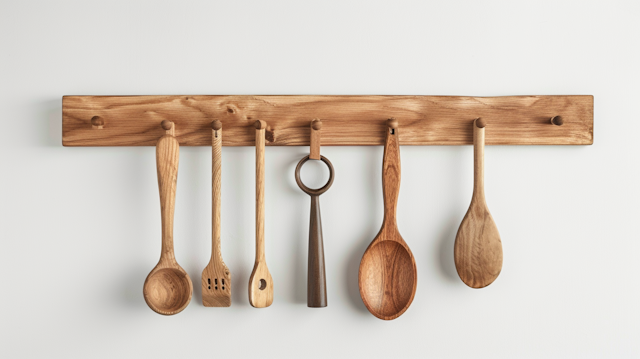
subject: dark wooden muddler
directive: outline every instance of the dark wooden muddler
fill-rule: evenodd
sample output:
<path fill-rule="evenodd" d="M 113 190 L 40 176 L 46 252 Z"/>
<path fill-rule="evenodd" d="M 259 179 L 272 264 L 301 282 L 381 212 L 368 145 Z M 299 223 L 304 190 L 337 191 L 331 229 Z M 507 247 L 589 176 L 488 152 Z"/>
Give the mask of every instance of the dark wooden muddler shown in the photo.
<path fill-rule="evenodd" d="M 311 199 L 309 238 L 308 265 L 307 296 L 308 307 L 327 307 L 326 279 L 323 240 L 319 200 L 319 196 L 312 194 Z"/>
<path fill-rule="evenodd" d="M 307 294 L 307 301 L 308 307 L 327 307 L 327 301 L 326 278 L 325 268 L 323 238 L 320 209 L 319 196 L 328 190 L 333 183 L 334 175 L 334 170 L 330 161 L 323 156 L 320 156 L 320 160 L 324 162 L 328 167 L 330 172 L 330 177 L 327 183 L 322 188 L 316 189 L 310 189 L 303 184 L 300 177 L 300 171 L 304 163 L 310 159 L 310 156 L 305 156 L 298 164 L 295 171 L 295 178 L 298 185 L 304 192 L 310 195 L 311 199 L 309 236 L 308 267 Z"/>

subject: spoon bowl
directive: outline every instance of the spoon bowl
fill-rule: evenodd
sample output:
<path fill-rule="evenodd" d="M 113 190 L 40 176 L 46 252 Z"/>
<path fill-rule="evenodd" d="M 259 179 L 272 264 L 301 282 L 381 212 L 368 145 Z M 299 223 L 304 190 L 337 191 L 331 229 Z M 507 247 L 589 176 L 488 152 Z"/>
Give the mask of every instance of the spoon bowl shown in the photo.
<path fill-rule="evenodd" d="M 413 299 L 415 288 L 412 284 L 416 282 L 416 267 L 410 250 L 398 242 L 389 240 L 379 242 L 368 249 L 362 259 L 360 270 L 360 293 L 365 305 L 372 314 L 381 319 L 395 319 L 407 310 Z"/>
<path fill-rule="evenodd" d="M 187 273 L 181 267 L 173 268 L 156 268 L 148 275 L 143 288 L 144 299 L 150 308 L 156 312 L 165 315 L 172 315 L 181 312 L 189 303 L 191 299 L 192 289 L 192 283 Z"/>

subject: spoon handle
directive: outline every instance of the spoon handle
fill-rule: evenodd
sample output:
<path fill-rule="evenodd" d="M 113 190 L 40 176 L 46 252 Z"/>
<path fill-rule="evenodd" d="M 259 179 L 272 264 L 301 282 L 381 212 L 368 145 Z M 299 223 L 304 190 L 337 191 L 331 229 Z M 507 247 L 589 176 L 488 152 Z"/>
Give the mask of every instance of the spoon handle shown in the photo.
<path fill-rule="evenodd" d="M 474 154 L 474 185 L 473 198 L 477 201 L 485 202 L 484 183 L 484 156 L 485 134 L 485 130 L 486 122 L 481 119 L 477 119 L 474 121 L 473 132 Z"/>
<path fill-rule="evenodd" d="M 400 176 L 401 172 L 400 163 L 400 157 L 398 135 L 398 122 L 391 118 L 387 123 L 388 126 L 386 136 L 383 161 L 382 179 L 384 204 L 384 221 L 383 225 L 396 225 L 396 211 L 400 185 Z"/>
<path fill-rule="evenodd" d="M 322 229 L 319 200 L 319 195 L 311 195 L 310 225 L 309 230 L 308 274 L 307 291 L 307 297 L 308 307 L 327 307 L 326 278 Z"/>
<path fill-rule="evenodd" d="M 221 167 L 222 135 L 222 130 L 221 128 L 217 130 L 212 129 L 212 246 L 211 261 L 213 262 L 217 260 L 223 264 L 221 249 Z"/>
<path fill-rule="evenodd" d="M 166 261 L 175 262 L 173 243 L 173 227 L 178 166 L 179 162 L 179 144 L 177 140 L 174 136 L 174 126 L 171 122 L 171 128 L 165 131 L 167 133 L 158 140 L 156 148 L 156 159 L 161 208 L 162 236 L 162 246 L 161 261 Z"/>
<path fill-rule="evenodd" d="M 255 262 L 265 262 L 264 239 L 264 195 L 265 189 L 264 185 L 265 179 L 265 172 L 264 163 L 265 159 L 264 155 L 265 149 L 265 133 L 266 123 L 263 121 L 256 121 L 256 140 L 255 144 L 256 148 L 256 257 Z"/>

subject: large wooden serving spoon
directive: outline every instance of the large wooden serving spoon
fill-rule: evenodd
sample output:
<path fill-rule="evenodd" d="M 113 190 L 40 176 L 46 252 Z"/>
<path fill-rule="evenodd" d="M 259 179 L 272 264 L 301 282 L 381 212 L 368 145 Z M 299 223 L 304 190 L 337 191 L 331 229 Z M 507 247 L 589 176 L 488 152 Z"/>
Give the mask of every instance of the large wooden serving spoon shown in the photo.
<path fill-rule="evenodd" d="M 266 261 L 264 245 L 264 190 L 265 192 L 264 180 L 265 175 L 264 162 L 266 121 L 259 120 L 255 122 L 256 132 L 256 254 L 254 267 L 249 280 L 249 301 L 252 306 L 258 308 L 262 308 L 270 306 L 273 301 L 273 283 L 272 278 L 267 266 Z"/>
<path fill-rule="evenodd" d="M 403 314 L 411 304 L 415 294 L 417 283 L 417 272 L 415 260 L 410 249 L 401 236 L 397 227 L 396 218 L 396 211 L 400 185 L 400 158 L 398 136 L 398 121 L 391 119 L 387 121 L 389 127 L 387 131 L 384 152 L 382 176 L 384 204 L 384 218 L 382 226 L 378 234 L 366 250 L 361 261 L 359 269 L 359 288 L 361 297 L 368 310 L 375 316 L 384 320 L 392 320 Z"/>
<path fill-rule="evenodd" d="M 179 266 L 175 258 L 173 244 L 173 225 L 179 156 L 179 144 L 175 136 L 174 124 L 170 121 L 166 120 L 161 124 L 167 133 L 158 140 L 156 148 L 157 171 L 161 205 L 162 239 L 162 248 L 160 260 L 154 269 L 150 272 L 145 281 L 143 289 L 144 298 L 149 307 L 157 313 L 165 315 L 172 315 L 181 312 L 190 302 L 193 289 L 191 280 L 185 270 Z"/>
<path fill-rule="evenodd" d="M 231 279 L 230 272 L 223 260 L 221 250 L 221 164 L 222 142 L 222 126 L 221 121 L 217 120 L 212 122 L 212 231 L 212 249 L 210 261 L 203 271 L 202 276 L 202 295 L 203 305 L 207 307 L 229 307 L 231 304 Z"/>
<path fill-rule="evenodd" d="M 458 230 L 454 247 L 454 256 L 456 268 L 459 276 L 464 283 L 473 288 L 482 288 L 491 284 L 501 272 L 503 257 L 501 241 L 497 227 L 490 213 L 485 199 L 484 186 L 484 153 L 485 131 L 486 122 L 481 119 L 475 119 L 473 126 L 474 156 L 474 189 L 470 206 Z"/>

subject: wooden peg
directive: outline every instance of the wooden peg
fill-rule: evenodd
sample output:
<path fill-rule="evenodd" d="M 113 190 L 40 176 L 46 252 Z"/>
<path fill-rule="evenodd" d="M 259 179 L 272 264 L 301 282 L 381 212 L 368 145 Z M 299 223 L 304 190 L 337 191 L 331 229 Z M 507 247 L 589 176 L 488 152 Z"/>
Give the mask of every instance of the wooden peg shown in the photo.
<path fill-rule="evenodd" d="M 104 120 L 102 117 L 98 116 L 95 116 L 91 118 L 91 121 L 92 129 L 103 129 L 104 124 Z"/>
<path fill-rule="evenodd" d="M 175 137 L 175 124 L 171 121 L 167 120 L 163 120 L 161 123 L 161 127 L 165 130 L 167 135 L 170 135 Z"/>
<path fill-rule="evenodd" d="M 310 153 L 309 158 L 315 160 L 320 160 L 321 158 L 320 152 L 321 138 L 320 131 L 322 127 L 322 121 L 319 119 L 315 119 L 311 122 L 310 137 Z"/>
<path fill-rule="evenodd" d="M 390 131 L 391 134 L 395 134 L 395 131 L 398 127 L 399 126 L 398 121 L 394 118 L 389 118 L 386 122 L 387 126 L 389 127 Z"/>
<path fill-rule="evenodd" d="M 267 125 L 268 124 L 264 121 L 262 120 L 258 120 L 256 121 L 255 121 L 254 125 L 256 129 L 266 129 Z"/>
<path fill-rule="evenodd" d="M 477 118 L 475 121 L 476 126 L 479 128 L 483 128 L 487 125 L 486 120 L 485 120 L 481 118 Z"/>
<path fill-rule="evenodd" d="M 217 139 L 218 136 L 219 138 L 218 131 L 220 131 L 222 127 L 222 125 L 221 121 L 217 120 L 215 120 L 211 122 L 211 125 L 213 132 L 214 130 L 214 135 Z"/>
<path fill-rule="evenodd" d="M 267 142 L 275 142 L 276 138 L 275 131 L 271 129 L 271 128 L 267 123 L 266 121 L 261 120 L 257 120 L 254 124 L 255 128 L 258 130 L 265 130 L 265 135 L 264 135 L 266 143 Z"/>
<path fill-rule="evenodd" d="M 555 116 L 550 119 L 551 124 L 558 126 L 562 126 L 564 122 L 563 118 L 560 116 Z"/>

